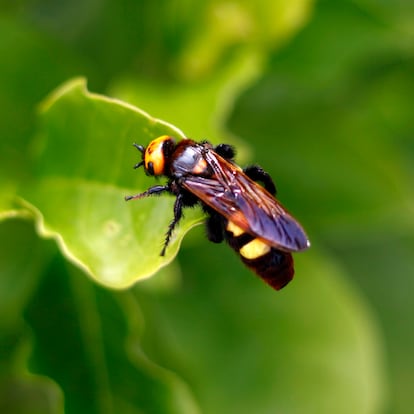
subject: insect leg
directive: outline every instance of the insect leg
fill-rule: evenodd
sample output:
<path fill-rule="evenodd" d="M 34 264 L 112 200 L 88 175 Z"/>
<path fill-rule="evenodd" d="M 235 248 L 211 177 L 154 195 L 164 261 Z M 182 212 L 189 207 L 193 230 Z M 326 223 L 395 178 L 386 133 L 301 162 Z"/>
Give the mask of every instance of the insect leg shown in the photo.
<path fill-rule="evenodd" d="M 243 171 L 246 175 L 254 181 L 263 183 L 264 188 L 271 194 L 275 196 L 277 192 L 276 187 L 270 175 L 260 167 L 256 165 L 246 167 Z"/>
<path fill-rule="evenodd" d="M 214 149 L 215 152 L 222 157 L 229 161 L 233 161 L 236 154 L 236 152 L 233 146 L 226 144 L 218 144 Z"/>
<path fill-rule="evenodd" d="M 162 256 L 166 255 L 165 254 L 166 249 L 170 241 L 171 236 L 175 227 L 178 223 L 182 217 L 182 211 L 184 206 L 183 199 L 183 194 L 179 193 L 178 192 L 174 205 L 174 217 L 172 221 L 170 222 L 167 233 L 166 233 L 164 245 L 160 254 Z"/>
<path fill-rule="evenodd" d="M 149 188 L 149 189 L 142 193 L 134 195 L 129 196 L 125 196 L 125 200 L 128 201 L 134 199 L 139 199 L 153 195 L 158 195 L 164 192 L 171 192 L 169 185 L 168 184 L 163 186 L 159 185 L 154 186 Z"/>
<path fill-rule="evenodd" d="M 213 211 L 207 211 L 208 215 L 209 214 L 206 220 L 206 225 L 207 237 L 209 241 L 216 243 L 220 243 L 224 240 L 223 223 L 223 219 L 220 215 Z"/>

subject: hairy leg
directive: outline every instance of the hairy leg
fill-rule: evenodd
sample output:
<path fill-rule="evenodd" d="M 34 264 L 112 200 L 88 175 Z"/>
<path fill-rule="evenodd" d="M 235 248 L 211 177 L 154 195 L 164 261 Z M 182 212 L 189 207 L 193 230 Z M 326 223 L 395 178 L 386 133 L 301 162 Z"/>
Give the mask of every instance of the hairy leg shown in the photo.
<path fill-rule="evenodd" d="M 270 175 L 260 167 L 255 165 L 247 167 L 243 170 L 246 175 L 254 181 L 263 183 L 264 188 L 271 194 L 275 196 L 277 192 L 276 187 Z"/>
<path fill-rule="evenodd" d="M 170 241 L 170 239 L 175 227 L 179 222 L 183 215 L 182 212 L 184 206 L 183 199 L 183 194 L 179 193 L 176 197 L 176 199 L 174 205 L 174 217 L 172 221 L 170 222 L 167 233 L 166 233 L 164 245 L 160 254 L 162 256 L 164 256 L 167 248 Z"/>
<path fill-rule="evenodd" d="M 214 149 L 214 151 L 222 157 L 229 161 L 233 161 L 236 154 L 233 146 L 226 144 L 218 144 Z"/>
<path fill-rule="evenodd" d="M 171 192 L 170 187 L 168 184 L 163 186 L 161 185 L 157 185 L 149 188 L 149 189 L 142 193 L 134 195 L 126 196 L 125 195 L 125 200 L 128 201 L 134 199 L 139 199 L 153 195 L 158 195 L 164 192 Z"/>

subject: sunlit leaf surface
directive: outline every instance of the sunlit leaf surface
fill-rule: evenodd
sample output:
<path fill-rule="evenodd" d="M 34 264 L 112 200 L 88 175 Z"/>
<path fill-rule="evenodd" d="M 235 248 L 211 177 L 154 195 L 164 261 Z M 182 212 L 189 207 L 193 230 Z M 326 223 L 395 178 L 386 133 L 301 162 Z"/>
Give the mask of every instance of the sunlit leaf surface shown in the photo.
<path fill-rule="evenodd" d="M 172 217 L 173 198 L 166 196 L 126 203 L 124 199 L 125 195 L 139 193 L 156 182 L 146 178 L 143 170 L 133 171 L 132 166 L 141 160 L 141 155 L 131 144 L 136 141 L 144 145 L 160 135 L 166 134 L 181 138 L 182 132 L 126 104 L 87 92 L 83 80 L 75 80 L 56 91 L 42 106 L 42 127 L 38 138 L 32 179 L 22 188 L 23 204 L 35 213 L 40 233 L 55 238 L 66 256 L 99 282 L 105 285 L 118 288 L 129 286 L 138 280 L 149 276 L 172 259 L 185 232 L 196 223 L 201 213 L 194 210 L 177 230 L 164 259 L 160 255 L 164 234 Z"/>

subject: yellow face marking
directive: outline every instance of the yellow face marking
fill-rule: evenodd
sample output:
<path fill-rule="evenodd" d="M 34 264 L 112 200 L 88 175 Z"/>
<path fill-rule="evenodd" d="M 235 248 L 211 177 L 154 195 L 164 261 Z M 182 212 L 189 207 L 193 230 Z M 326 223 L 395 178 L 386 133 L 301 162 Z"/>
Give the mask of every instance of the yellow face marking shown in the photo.
<path fill-rule="evenodd" d="M 227 231 L 233 234 L 234 237 L 237 237 L 246 232 L 231 221 L 228 221 L 226 228 Z"/>
<path fill-rule="evenodd" d="M 164 174 L 165 160 L 163 149 L 164 142 L 172 138 L 166 135 L 163 135 L 150 142 L 148 146 L 145 151 L 145 155 L 144 157 L 145 163 L 145 167 L 148 171 L 149 169 L 150 162 L 152 165 L 153 172 L 155 176 Z"/>
<path fill-rule="evenodd" d="M 247 259 L 256 259 L 266 254 L 271 250 L 270 246 L 257 238 L 244 245 L 239 251 L 240 255 Z"/>

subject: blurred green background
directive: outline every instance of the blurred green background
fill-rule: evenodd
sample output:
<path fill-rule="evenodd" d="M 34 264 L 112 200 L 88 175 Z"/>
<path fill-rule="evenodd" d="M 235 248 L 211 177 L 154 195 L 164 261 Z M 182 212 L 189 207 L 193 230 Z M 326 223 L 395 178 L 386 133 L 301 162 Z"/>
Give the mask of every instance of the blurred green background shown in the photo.
<path fill-rule="evenodd" d="M 281 0 L 235 1 L 135 0 L 33 1 L 0 2 L 0 413 L 310 413 L 411 413 L 414 402 L 414 333 L 412 320 L 414 284 L 413 180 L 414 170 L 414 2 L 401 0 Z M 186 136 L 237 145 L 239 164 L 258 163 L 275 177 L 279 198 L 306 227 L 312 243 L 311 250 L 295 256 L 296 277 L 284 290 L 275 293 L 247 270 L 227 246 L 209 244 L 200 225 L 187 234 L 177 258 L 151 278 L 124 289 L 173 259 L 185 232 L 202 218 L 196 210 L 187 215 L 165 262 L 156 256 L 172 211 L 169 197 L 125 206 L 122 195 L 139 191 L 154 183 L 130 167 L 138 160 L 130 143 L 142 143 L 173 128 L 116 101 L 85 93 L 83 80 L 67 81 L 79 76 L 86 77 L 89 90 L 128 102 L 180 129 Z"/>

